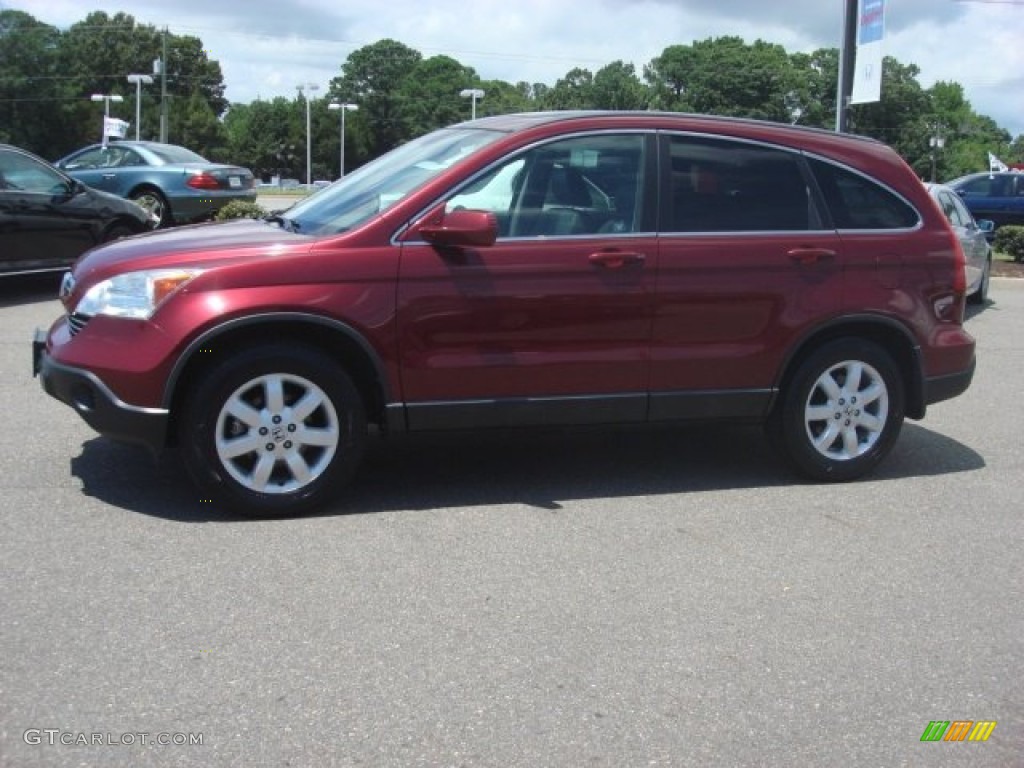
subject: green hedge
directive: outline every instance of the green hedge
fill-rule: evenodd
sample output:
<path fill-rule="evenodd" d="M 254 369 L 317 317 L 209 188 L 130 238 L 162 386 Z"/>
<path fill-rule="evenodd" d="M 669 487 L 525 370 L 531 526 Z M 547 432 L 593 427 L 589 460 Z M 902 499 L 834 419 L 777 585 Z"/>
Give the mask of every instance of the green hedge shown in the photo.
<path fill-rule="evenodd" d="M 267 211 L 257 204 L 252 202 L 236 200 L 230 202 L 218 211 L 215 218 L 219 221 L 244 218 L 257 219 L 263 218 L 267 215 Z"/>
<path fill-rule="evenodd" d="M 1010 225 L 1005 225 L 996 230 L 994 241 L 994 247 L 996 251 L 1010 255 L 1016 263 L 1024 261 L 1024 226 Z"/>

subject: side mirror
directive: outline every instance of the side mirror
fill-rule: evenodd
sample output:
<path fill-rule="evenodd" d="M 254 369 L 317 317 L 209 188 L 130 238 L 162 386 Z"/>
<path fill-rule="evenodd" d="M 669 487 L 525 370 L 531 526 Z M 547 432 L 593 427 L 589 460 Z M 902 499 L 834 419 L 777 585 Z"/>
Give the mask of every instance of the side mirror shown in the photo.
<path fill-rule="evenodd" d="M 444 246 L 472 246 L 483 247 L 493 245 L 497 238 L 498 228 L 496 216 L 492 212 L 464 209 L 446 212 L 442 209 L 427 216 L 424 221 L 418 228 L 418 232 L 422 238 L 433 245 Z"/>
<path fill-rule="evenodd" d="M 981 219 L 975 221 L 980 231 L 987 234 L 994 232 L 995 228 L 994 222 L 990 220 Z"/>

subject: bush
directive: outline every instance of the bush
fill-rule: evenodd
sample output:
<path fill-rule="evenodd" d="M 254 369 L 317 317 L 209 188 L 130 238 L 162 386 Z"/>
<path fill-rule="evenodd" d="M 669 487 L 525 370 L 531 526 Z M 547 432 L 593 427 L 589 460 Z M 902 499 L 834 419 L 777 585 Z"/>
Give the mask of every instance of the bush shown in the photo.
<path fill-rule="evenodd" d="M 997 229 L 995 233 L 994 244 L 995 250 L 1010 255 L 1016 263 L 1024 261 L 1024 226 L 1010 225 L 1006 225 Z"/>
<path fill-rule="evenodd" d="M 266 217 L 267 213 L 261 206 L 253 202 L 236 200 L 230 202 L 218 211 L 214 218 L 219 221 L 244 218 L 259 219 Z"/>

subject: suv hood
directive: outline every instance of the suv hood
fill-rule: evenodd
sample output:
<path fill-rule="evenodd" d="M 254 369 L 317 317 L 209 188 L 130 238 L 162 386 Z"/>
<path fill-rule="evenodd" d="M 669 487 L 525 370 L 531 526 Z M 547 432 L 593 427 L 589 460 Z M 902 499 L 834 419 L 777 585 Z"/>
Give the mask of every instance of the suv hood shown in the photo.
<path fill-rule="evenodd" d="M 219 223 L 206 223 L 153 232 L 108 243 L 93 249 L 81 257 L 73 269 L 77 280 L 98 274 L 103 277 L 130 269 L 147 269 L 171 266 L 197 266 L 240 257 L 239 251 L 253 251 L 244 257 L 252 258 L 289 255 L 308 250 L 315 238 L 283 230 L 280 226 L 261 220 L 246 219 Z"/>

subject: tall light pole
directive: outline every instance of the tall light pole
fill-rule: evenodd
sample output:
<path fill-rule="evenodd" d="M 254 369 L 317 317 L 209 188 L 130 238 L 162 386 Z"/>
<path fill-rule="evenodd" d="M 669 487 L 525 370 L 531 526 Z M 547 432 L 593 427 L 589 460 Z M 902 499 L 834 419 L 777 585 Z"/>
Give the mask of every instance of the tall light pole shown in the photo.
<path fill-rule="evenodd" d="M 945 126 L 940 123 L 933 123 L 928 126 L 931 133 L 929 138 L 931 171 L 930 179 L 933 184 L 936 180 L 937 152 L 943 149 L 945 144 Z"/>
<path fill-rule="evenodd" d="M 844 0 L 844 8 L 837 88 L 836 117 L 835 132 L 847 132 L 849 120 L 849 105 L 854 83 L 854 70 L 856 59 L 858 12 L 858 0 Z"/>
<path fill-rule="evenodd" d="M 344 176 L 345 160 L 345 115 L 347 111 L 358 111 L 358 105 L 350 103 L 331 102 L 327 107 L 331 110 L 340 110 L 340 140 L 339 163 L 339 179 Z"/>
<path fill-rule="evenodd" d="M 98 102 L 103 101 L 105 105 L 104 118 L 104 124 L 102 132 L 102 143 L 105 147 L 107 143 L 106 120 L 109 116 L 110 102 L 113 101 L 118 103 L 123 101 L 123 97 L 118 94 L 92 94 L 90 98 L 94 102 Z"/>
<path fill-rule="evenodd" d="M 461 98 L 471 98 L 471 111 L 472 119 L 476 120 L 476 103 L 478 99 L 482 99 L 485 95 L 485 91 L 480 89 L 463 89 L 460 93 Z"/>
<path fill-rule="evenodd" d="M 311 165 L 311 136 L 310 113 L 310 100 L 309 96 L 304 94 L 306 102 L 306 153 L 307 189 L 312 188 Z M 306 84 L 297 86 L 299 93 L 303 93 L 305 88 L 312 92 L 318 90 L 319 86 L 313 83 Z"/>
<path fill-rule="evenodd" d="M 141 103 L 141 87 L 143 83 L 148 84 L 153 84 L 153 77 L 145 74 L 128 74 L 127 81 L 136 85 L 136 107 L 135 130 L 135 138 L 137 142 L 140 137 Z"/>

